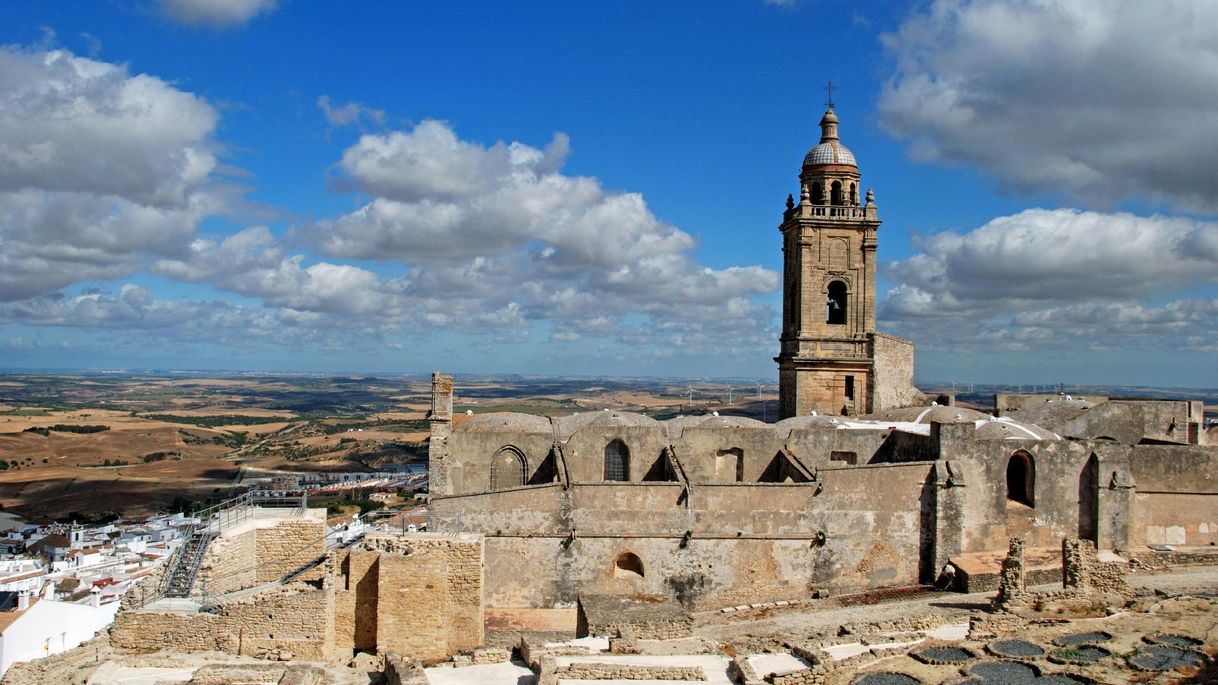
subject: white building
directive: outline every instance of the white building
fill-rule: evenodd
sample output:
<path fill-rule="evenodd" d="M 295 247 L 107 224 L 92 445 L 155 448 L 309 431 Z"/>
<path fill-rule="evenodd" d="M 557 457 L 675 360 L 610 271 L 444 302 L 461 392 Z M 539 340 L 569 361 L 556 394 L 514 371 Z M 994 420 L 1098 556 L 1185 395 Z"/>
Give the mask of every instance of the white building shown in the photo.
<path fill-rule="evenodd" d="M 33 660 L 69 650 L 92 638 L 99 631 L 111 624 L 119 608 L 118 601 L 96 606 L 41 599 L 23 599 L 16 610 L 0 613 L 0 677 L 16 662 Z"/>

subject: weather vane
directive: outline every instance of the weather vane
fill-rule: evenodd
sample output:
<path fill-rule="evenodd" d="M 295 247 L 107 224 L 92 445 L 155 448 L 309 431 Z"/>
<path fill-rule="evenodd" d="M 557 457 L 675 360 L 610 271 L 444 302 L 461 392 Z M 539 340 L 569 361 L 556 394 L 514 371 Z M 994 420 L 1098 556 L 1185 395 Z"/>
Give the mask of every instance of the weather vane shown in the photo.
<path fill-rule="evenodd" d="M 832 97 L 832 93 L 835 87 L 831 80 L 830 80 L 824 88 L 828 93 L 828 98 L 827 105 L 829 109 L 834 109 L 834 102 Z"/>

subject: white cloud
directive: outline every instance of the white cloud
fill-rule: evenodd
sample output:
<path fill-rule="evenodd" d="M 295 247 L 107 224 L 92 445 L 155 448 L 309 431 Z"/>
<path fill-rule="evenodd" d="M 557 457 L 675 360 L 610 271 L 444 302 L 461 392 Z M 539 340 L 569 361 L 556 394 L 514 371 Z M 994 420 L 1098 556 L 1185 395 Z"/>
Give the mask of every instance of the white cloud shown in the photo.
<path fill-rule="evenodd" d="M 886 272 L 900 284 L 887 294 L 883 314 L 888 318 L 949 317 L 984 317 L 1057 305 L 1147 298 L 1208 282 L 1218 282 L 1218 223 L 1163 217 L 1141 217 L 1134 214 L 1034 209 L 1011 216 L 999 217 L 966 234 L 944 233 L 920 239 L 921 253 L 891 264 Z"/>
<path fill-rule="evenodd" d="M 185 252 L 199 222 L 208 215 L 225 212 L 237 190 L 216 179 L 218 145 L 212 136 L 218 119 L 213 107 L 198 97 L 178 90 L 153 76 L 129 74 L 124 67 L 79 57 L 63 51 L 31 52 L 0 46 L 0 302 L 42 295 L 78 281 L 115 278 L 138 271 L 146 254 L 173 256 Z"/>
<path fill-rule="evenodd" d="M 1033 209 L 994 220 L 965 234 L 944 233 L 916 240 L 922 252 L 888 266 L 887 274 L 899 284 L 887 293 L 880 312 L 886 329 L 915 338 L 923 350 L 1013 352 L 1064 350 L 1105 352 L 1135 349 L 1205 352 L 1218 341 L 1218 301 L 1195 296 L 1171 298 L 1173 294 L 1213 292 L 1218 279 L 1218 223 L 1135 214 Z"/>
<path fill-rule="evenodd" d="M 318 223 L 306 232 L 306 238 L 324 252 L 348 259 L 392 260 L 410 265 L 399 290 L 419 319 L 429 325 L 470 332 L 524 327 L 526 321 L 549 321 L 553 342 L 572 342 L 586 336 L 623 337 L 638 326 L 624 322 L 632 315 L 644 316 L 650 329 L 669 324 L 717 331 L 723 340 L 772 342 L 771 310 L 747 299 L 777 289 L 777 274 L 759 266 L 710 269 L 699 265 L 690 253 L 695 244 L 692 236 L 655 218 L 639 193 L 608 193 L 595 178 L 567 176 L 559 172 L 569 150 L 569 139 L 558 133 L 544 150 L 517 142 L 485 146 L 459 139 L 448 124 L 430 119 L 407 131 L 364 136 L 343 154 L 337 185 L 349 184 L 373 197 L 355 212 Z M 662 344 L 655 333 L 649 342 Z"/>
<path fill-rule="evenodd" d="M 1104 206 L 1131 196 L 1166 202 L 1179 209 L 1218 212 L 1212 179 L 1218 175 L 1218 137 L 1212 134 L 1218 115 L 1218 59 L 1213 48 L 1213 36 L 1218 35 L 1218 3 L 1170 0 L 1149 3 L 1138 0 L 936 0 L 925 11 L 915 14 L 884 40 L 896 61 L 896 71 L 884 88 L 879 104 L 881 123 L 894 134 L 911 139 L 910 154 L 918 160 L 975 165 L 1015 191 L 1063 194 Z"/>
<path fill-rule="evenodd" d="M 349 101 L 342 104 L 334 104 L 327 95 L 320 95 L 316 102 L 318 106 L 322 111 L 328 123 L 333 126 L 341 126 L 360 125 L 366 120 L 379 126 L 384 125 L 386 118 L 386 113 L 382 110 L 368 107 L 354 101 Z"/>
<path fill-rule="evenodd" d="M 268 14 L 276 9 L 278 0 L 158 0 L 162 11 L 172 19 L 186 25 L 193 26 L 203 25 L 219 28 L 225 28 L 244 25 L 258 15 Z"/>

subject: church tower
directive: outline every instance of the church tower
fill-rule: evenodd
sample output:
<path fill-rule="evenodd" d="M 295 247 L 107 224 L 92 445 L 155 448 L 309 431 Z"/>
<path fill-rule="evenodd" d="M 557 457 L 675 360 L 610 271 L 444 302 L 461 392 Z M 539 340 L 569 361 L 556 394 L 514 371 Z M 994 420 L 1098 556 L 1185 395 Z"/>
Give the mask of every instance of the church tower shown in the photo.
<path fill-rule="evenodd" d="M 870 188 L 860 203 L 861 177 L 853 153 L 839 141 L 837 116 L 831 99 L 821 122 L 821 141 L 806 154 L 800 174 L 800 191 L 798 203 L 789 195 L 781 226 L 784 253 L 783 324 L 779 357 L 780 417 L 817 414 L 868 414 L 893 403 L 874 397 L 878 393 L 876 359 L 875 305 L 877 230 L 881 224 Z M 909 349 L 909 387 L 912 380 L 912 343 L 883 335 L 888 340 L 904 342 Z"/>

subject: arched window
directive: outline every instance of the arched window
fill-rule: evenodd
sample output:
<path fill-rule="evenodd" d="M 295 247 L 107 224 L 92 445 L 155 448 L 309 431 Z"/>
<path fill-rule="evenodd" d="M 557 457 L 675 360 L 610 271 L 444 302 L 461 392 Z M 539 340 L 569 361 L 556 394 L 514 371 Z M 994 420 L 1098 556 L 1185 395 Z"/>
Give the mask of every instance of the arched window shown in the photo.
<path fill-rule="evenodd" d="M 849 187 L 849 203 L 852 207 L 858 204 L 857 187 L 855 183 L 851 183 Z"/>
<path fill-rule="evenodd" d="M 606 446 L 604 456 L 604 481 L 629 481 L 629 450 L 622 440 L 615 439 Z"/>
<path fill-rule="evenodd" d="M 1034 508 L 1035 469 L 1032 457 L 1025 452 L 1020 451 L 1012 455 L 1008 461 L 1006 470 L 1007 490 L 1007 499 Z"/>
<path fill-rule="evenodd" d="M 810 199 L 813 205 L 824 205 L 824 200 L 823 187 L 819 181 L 817 181 L 812 183 L 810 194 Z"/>
<path fill-rule="evenodd" d="M 845 324 L 847 319 L 847 289 L 845 284 L 841 281 L 832 281 L 829 285 L 827 291 L 827 304 L 826 323 L 830 324 L 839 325 Z"/>
<path fill-rule="evenodd" d="M 842 185 L 840 181 L 834 181 L 831 186 L 831 205 L 839 206 L 843 204 L 843 196 Z"/>
<path fill-rule="evenodd" d="M 615 578 L 633 579 L 645 577 L 645 573 L 643 563 L 637 555 L 631 552 L 622 552 L 614 561 L 613 573 Z"/>
<path fill-rule="evenodd" d="M 525 484 L 527 479 L 527 461 L 523 453 L 513 446 L 505 446 L 495 453 L 491 460 L 490 471 L 490 490 L 499 490 L 509 488 L 519 487 Z"/>

